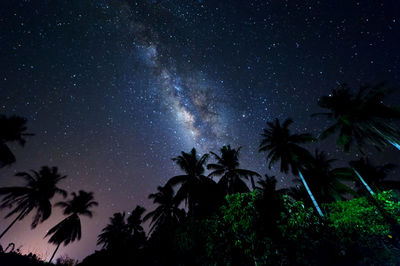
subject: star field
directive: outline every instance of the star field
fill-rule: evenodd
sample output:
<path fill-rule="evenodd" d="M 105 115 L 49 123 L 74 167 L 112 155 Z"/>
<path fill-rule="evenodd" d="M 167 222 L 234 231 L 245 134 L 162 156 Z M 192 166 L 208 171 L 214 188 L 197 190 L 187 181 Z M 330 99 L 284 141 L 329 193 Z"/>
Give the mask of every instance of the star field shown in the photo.
<path fill-rule="evenodd" d="M 138 204 L 153 209 L 147 196 L 179 171 L 170 158 L 194 147 L 202 153 L 216 151 L 223 145 L 241 146 L 241 165 L 264 174 L 268 171 L 263 156 L 257 152 L 261 132 L 268 120 L 293 118 L 295 131 L 317 134 L 329 123 L 321 118 L 310 118 L 311 114 L 320 111 L 316 104 L 320 96 L 326 95 L 340 83 L 345 82 L 357 89 L 360 84 L 386 81 L 393 86 L 400 86 L 400 4 L 396 1 L 241 1 L 183 0 L 49 1 L 7 1 L 0 2 L 0 114 L 16 114 L 27 118 L 29 131 L 35 133 L 24 148 L 13 146 L 18 161 L 9 168 L 0 169 L 0 187 L 19 183 L 12 177 L 15 172 L 38 168 L 43 165 L 56 166 L 69 177 L 61 185 L 69 191 L 91 190 L 100 205 L 95 211 L 94 219 L 84 219 L 82 240 L 63 248 L 60 253 L 81 259 L 94 250 L 97 236 L 113 212 L 131 210 Z M 30 231 L 28 218 L 14 227 L 1 243 L 15 242 L 23 250 L 34 251 L 47 258 L 54 248 L 42 239 L 46 231 L 60 219 L 61 211 L 54 208 L 52 217 L 34 231 Z M 333 140 L 318 145 L 332 155 L 346 160 L 351 155 L 344 155 L 337 150 Z M 399 154 L 390 149 L 376 157 L 378 161 L 398 162 Z M 292 183 L 290 178 L 273 169 L 269 173 L 277 175 L 281 187 Z M 391 99 L 392 104 L 400 102 L 400 95 L 397 91 Z M 0 219 L 0 228 L 5 227 L 11 221 Z"/>

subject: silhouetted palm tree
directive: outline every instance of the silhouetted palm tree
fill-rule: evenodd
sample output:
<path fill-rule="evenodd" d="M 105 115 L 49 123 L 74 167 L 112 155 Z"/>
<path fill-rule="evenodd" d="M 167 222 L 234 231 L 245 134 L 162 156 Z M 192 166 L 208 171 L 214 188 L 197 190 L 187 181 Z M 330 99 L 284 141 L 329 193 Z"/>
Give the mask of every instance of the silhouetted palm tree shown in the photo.
<path fill-rule="evenodd" d="M 218 162 L 206 165 L 208 169 L 213 171 L 207 177 L 221 176 L 221 178 L 217 184 L 221 185 L 227 194 L 231 194 L 239 192 L 248 192 L 249 190 L 246 184 L 242 179 L 243 178 L 247 179 L 250 177 L 253 190 L 255 187 L 253 176 L 261 176 L 256 172 L 244 169 L 239 169 L 239 153 L 241 148 L 233 149 L 229 146 L 223 146 L 220 150 L 221 156 L 218 155 L 212 152 L 211 153 Z"/>
<path fill-rule="evenodd" d="M 127 225 L 125 221 L 125 212 L 113 213 L 113 217 L 110 217 L 110 221 L 108 225 L 104 228 L 103 228 L 102 232 L 98 237 L 97 245 L 103 245 L 102 247 L 106 249 L 117 249 L 122 246 L 126 244 L 126 238 L 129 233 Z"/>
<path fill-rule="evenodd" d="M 326 154 L 324 152 L 320 152 L 316 149 L 314 157 L 309 161 L 311 162 L 305 164 L 304 174 L 307 176 L 308 184 L 310 188 L 313 192 L 316 198 L 320 201 L 326 203 L 345 199 L 345 194 L 350 193 L 354 193 L 354 191 L 340 181 L 347 181 L 352 180 L 353 176 L 353 171 L 349 168 L 333 168 L 332 163 L 336 160 L 327 158 Z"/>
<path fill-rule="evenodd" d="M 60 222 L 48 231 L 45 237 L 52 235 L 48 242 L 57 245 L 55 250 L 49 261 L 50 263 L 55 255 L 61 244 L 64 243 L 64 247 L 70 243 L 81 239 L 81 226 L 80 215 L 85 216 L 92 217 L 93 213 L 90 209 L 95 206 L 98 206 L 98 202 L 94 201 L 93 193 L 80 190 L 78 194 L 72 192 L 72 199 L 64 202 L 59 202 L 55 205 L 62 207 L 64 215 L 70 215 Z"/>
<path fill-rule="evenodd" d="M 3 232 L 0 236 L 0 239 L 13 226 L 16 221 L 21 220 L 36 208 L 36 212 L 31 225 L 33 229 L 40 223 L 46 220 L 51 215 L 52 205 L 50 201 L 56 193 L 66 197 L 67 194 L 65 190 L 61 189 L 57 186 L 60 181 L 67 177 L 59 174 L 57 167 L 50 168 L 47 166 L 43 166 L 38 172 L 31 169 L 31 173 L 25 172 L 16 173 L 16 176 L 23 178 L 26 182 L 25 186 L 13 187 L 6 187 L 0 188 L 0 193 L 3 197 L 0 208 L 13 208 L 13 210 L 7 214 L 6 218 L 18 213 L 17 217 L 13 221 Z"/>
<path fill-rule="evenodd" d="M 264 177 L 257 182 L 259 186 L 257 188 L 261 190 L 264 194 L 271 195 L 273 195 L 272 194 L 281 196 L 288 193 L 289 191 L 288 189 L 284 188 L 278 189 L 276 188 L 277 182 L 275 176 L 270 176 L 267 174 L 265 174 Z"/>
<path fill-rule="evenodd" d="M 143 227 L 142 228 L 143 219 L 142 217 L 146 209 L 141 206 L 137 205 L 136 207 L 131 213 L 127 219 L 127 226 L 130 234 L 130 238 L 129 238 L 131 246 L 135 248 L 140 248 L 144 243 L 146 239 L 146 236 Z"/>
<path fill-rule="evenodd" d="M 27 128 L 26 125 L 27 121 L 25 118 L 14 116 L 7 117 L 3 115 L 0 115 L 0 168 L 5 167 L 3 166 L 9 165 L 15 162 L 15 157 L 6 143 L 11 142 L 17 141 L 23 147 L 26 141 L 25 137 L 32 136 L 34 135 L 30 133 L 26 133 Z"/>
<path fill-rule="evenodd" d="M 354 168 L 364 179 L 365 182 L 371 186 L 374 190 L 389 189 L 400 189 L 400 182 L 395 180 L 387 180 L 388 171 L 389 172 L 395 168 L 395 165 L 388 163 L 381 166 L 374 166 L 368 158 L 360 158 L 359 160 L 351 161 L 350 166 Z M 361 184 L 357 182 L 356 186 L 360 192 Z"/>
<path fill-rule="evenodd" d="M 138 205 L 131 213 L 127 220 L 127 225 L 128 227 L 132 232 L 134 234 L 142 233 L 144 231 L 142 225 L 143 220 L 142 219 L 142 215 L 144 214 L 145 210 L 143 207 Z"/>
<path fill-rule="evenodd" d="M 329 127 L 319 137 L 324 138 L 339 131 L 337 142 L 339 146 L 342 146 L 347 153 L 354 142 L 362 152 L 363 146 L 368 143 L 373 145 L 379 150 L 389 143 L 400 149 L 400 132 L 394 125 L 393 121 L 400 118 L 400 109 L 387 106 L 382 102 L 391 91 L 386 89 L 384 84 L 379 84 L 375 86 L 371 86 L 361 87 L 359 91 L 356 95 L 352 94 L 349 87 L 344 84 L 327 96 L 323 96 L 318 103 L 320 107 L 331 110 L 327 113 L 319 113 L 313 115 L 324 115 L 329 119 L 334 121 L 334 124 Z"/>
<path fill-rule="evenodd" d="M 275 177 L 265 174 L 264 178 L 259 180 L 257 189 L 262 193 L 260 198 L 256 202 L 256 207 L 259 211 L 259 224 L 256 226 L 264 231 L 272 238 L 280 238 L 279 231 L 278 226 L 279 228 L 278 222 L 284 209 L 284 206 L 282 198 L 283 195 L 288 193 L 288 189 L 282 188 L 277 190 L 277 181 Z"/>
<path fill-rule="evenodd" d="M 300 170 L 303 164 L 310 159 L 310 155 L 308 151 L 299 145 L 305 143 L 313 141 L 313 137 L 309 134 L 291 134 L 289 127 L 293 121 L 290 119 L 286 119 L 281 125 L 278 119 L 274 119 L 276 121 L 267 123 L 268 127 L 262 135 L 263 138 L 259 148 L 259 152 L 268 152 L 267 157 L 269 160 L 269 168 L 280 160 L 280 170 L 285 173 L 288 173 L 290 167 L 294 175 L 299 175 L 316 209 L 320 216 L 324 216 L 319 206 L 307 184 L 306 180 Z"/>
<path fill-rule="evenodd" d="M 280 172 L 287 173 L 291 167 L 292 174 L 297 175 L 300 165 L 309 159 L 310 155 L 307 150 L 299 145 L 313 141 L 315 139 L 309 134 L 291 134 L 289 127 L 294 121 L 290 118 L 283 121 L 282 126 L 277 118 L 274 122 L 267 122 L 268 128 L 264 129 L 263 138 L 259 147 L 259 152 L 268 152 L 267 157 L 269 161 L 269 168 L 280 160 Z"/>
<path fill-rule="evenodd" d="M 181 185 L 179 189 L 176 194 L 176 197 L 179 202 L 185 200 L 185 202 L 189 208 L 189 215 L 192 216 L 195 208 L 199 201 L 200 193 L 199 188 L 206 178 L 204 175 L 204 164 L 208 158 L 208 154 L 204 154 L 203 156 L 199 157 L 197 153 L 195 148 L 193 148 L 190 153 L 181 152 L 181 155 L 173 159 L 176 163 L 185 173 L 184 175 L 180 175 L 173 177 L 169 180 L 167 184 L 173 186 L 180 184 Z"/>
<path fill-rule="evenodd" d="M 178 224 L 185 216 L 185 211 L 179 208 L 179 204 L 174 198 L 174 191 L 170 185 L 165 185 L 164 187 L 158 186 L 157 191 L 159 192 L 149 195 L 149 199 L 153 199 L 153 203 L 159 206 L 154 210 L 145 215 L 144 220 L 152 219 L 150 226 L 150 233 L 156 228 L 160 228 L 164 226 L 169 226 Z"/>

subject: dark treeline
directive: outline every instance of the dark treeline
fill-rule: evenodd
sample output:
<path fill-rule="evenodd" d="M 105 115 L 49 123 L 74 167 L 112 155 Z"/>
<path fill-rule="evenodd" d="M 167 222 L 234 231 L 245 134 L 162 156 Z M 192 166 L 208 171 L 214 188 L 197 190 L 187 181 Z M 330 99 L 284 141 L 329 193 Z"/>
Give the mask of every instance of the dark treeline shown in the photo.
<path fill-rule="evenodd" d="M 310 134 L 299 134 L 291 131 L 292 119 L 270 121 L 262 132 L 259 147 L 260 156 L 266 157 L 269 168 L 277 166 L 282 173 L 294 175 L 299 186 L 277 189 L 275 177 L 240 168 L 240 147 L 223 146 L 219 151 L 201 155 L 194 148 L 188 152 L 183 152 L 173 159 L 181 174 L 171 178 L 149 196 L 156 208 L 148 212 L 141 206 L 136 206 L 129 213 L 119 212 L 110 217 L 108 224 L 99 234 L 97 244 L 102 248 L 85 258 L 79 265 L 253 265 L 360 265 L 371 264 L 396 265 L 400 263 L 400 205 L 396 191 L 400 188 L 400 182 L 388 179 L 388 174 L 395 166 L 391 164 L 377 166 L 366 155 L 369 148 L 373 147 L 380 151 L 391 145 L 400 150 L 400 133 L 394 124 L 400 119 L 400 108 L 384 105 L 384 100 L 393 91 L 384 84 L 362 87 L 354 94 L 347 85 L 342 85 L 327 96 L 323 96 L 317 104 L 327 112 L 312 115 L 325 117 L 333 123 L 317 137 Z M 33 212 L 32 229 L 47 219 L 52 213 L 52 199 L 57 193 L 66 198 L 68 193 L 59 187 L 59 182 L 66 178 L 58 172 L 58 168 L 44 166 L 38 171 L 24 172 L 15 174 L 26 182 L 23 186 L 0 188 L 2 198 L 0 209 L 10 209 L 6 216 L 13 219 L 0 238 L 17 222 Z M 61 244 L 67 245 L 81 238 L 81 220 L 83 216 L 92 217 L 92 208 L 97 205 L 92 192 L 71 193 L 71 198 L 54 205 L 63 208 L 65 218 L 48 231 L 46 236 L 55 249 L 51 262 Z M 16 159 L 7 143 L 15 141 L 24 144 L 28 135 L 24 118 L 0 116 L 0 167 L 12 164 Z M 334 160 L 321 150 L 310 151 L 304 145 L 314 143 L 331 136 L 335 136 L 337 144 L 346 153 L 357 150 L 364 156 L 356 159 L 341 167 L 334 167 Z M 146 221 L 150 223 L 149 231 L 145 232 L 143 225 Z"/>

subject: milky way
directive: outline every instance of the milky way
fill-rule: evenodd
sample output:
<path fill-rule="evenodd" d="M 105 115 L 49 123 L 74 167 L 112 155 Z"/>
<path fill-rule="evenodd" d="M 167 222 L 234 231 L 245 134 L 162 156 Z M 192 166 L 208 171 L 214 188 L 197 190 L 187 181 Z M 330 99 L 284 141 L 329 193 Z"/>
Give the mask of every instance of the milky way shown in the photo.
<path fill-rule="evenodd" d="M 223 143 L 227 136 L 223 134 L 222 123 L 217 106 L 218 102 L 215 101 L 215 97 L 210 86 L 202 75 L 192 73 L 182 76 L 174 70 L 174 66 L 165 66 L 159 62 L 157 46 L 153 44 L 148 44 L 150 45 L 138 48 L 142 54 L 143 59 L 154 75 L 155 80 L 154 85 L 156 88 L 155 93 L 160 98 L 168 112 L 174 119 L 177 125 L 177 128 L 181 130 L 182 136 L 187 143 L 199 149 L 203 152 L 208 152 L 211 147 L 217 147 L 213 143 Z"/>
<path fill-rule="evenodd" d="M 17 160 L 10 168 L 0 169 L 0 186 L 20 184 L 14 172 L 38 169 L 41 165 L 58 166 L 61 172 L 69 177 L 60 185 L 70 192 L 82 189 L 93 192 L 100 204 L 93 219 L 82 218 L 83 239 L 60 250 L 60 255 L 66 254 L 81 259 L 96 248 L 96 237 L 115 211 L 131 211 L 137 203 L 150 210 L 154 207 L 146 197 L 171 177 L 181 172 L 171 159 L 195 146 L 200 153 L 218 150 L 224 143 L 236 147 L 242 146 L 240 157 L 241 167 L 276 176 L 280 187 L 291 185 L 293 177 L 282 174 L 276 169 L 268 169 L 263 154 L 257 153 L 262 130 L 271 119 L 293 117 L 293 131 L 317 135 L 331 122 L 310 115 L 319 111 L 317 100 L 344 81 L 356 89 L 360 84 L 386 81 L 394 87 L 400 87 L 400 5 L 398 1 L 337 1 L 197 0 L 86 0 L 72 1 L 50 0 L 1 0 L 0 7 L 0 114 L 16 114 L 27 118 L 29 131 L 35 133 L 23 148 L 13 144 Z M 3 247 L 12 241 L 24 252 L 34 251 L 47 259 L 55 248 L 42 238 L 48 230 L 63 217 L 60 209 L 54 208 L 52 217 L 32 232 L 29 227 L 29 218 L 17 224 L 1 241 Z M 343 166 L 357 154 L 344 154 L 335 146 L 335 141 L 329 140 L 306 148 L 318 148 L 339 159 L 336 164 Z M 399 153 L 392 147 L 382 153 L 368 153 L 374 162 L 399 162 Z M 389 100 L 389 104 L 400 103 L 400 93 L 396 92 Z M 6 227 L 10 220 L 0 218 L 0 230 Z"/>
<path fill-rule="evenodd" d="M 192 70 L 182 73 L 176 68 L 174 60 L 166 52 L 165 44 L 159 40 L 159 35 L 157 31 L 151 23 L 146 24 L 135 18 L 134 14 L 136 7 L 132 8 L 127 4 L 123 4 L 119 7 L 122 21 L 126 21 L 129 25 L 132 36 L 133 44 L 137 51 L 139 57 L 152 74 L 155 97 L 159 97 L 169 115 L 173 117 L 179 132 L 182 136 L 183 141 L 187 144 L 195 147 L 202 152 L 209 152 L 213 147 L 214 149 L 223 143 L 227 143 L 229 138 L 222 120 L 220 113 L 223 108 L 221 101 L 217 101 L 215 93 L 216 87 L 208 80 L 207 76 L 199 71 Z M 165 60 L 161 58 L 170 58 Z M 157 8 L 162 9 L 159 5 Z"/>

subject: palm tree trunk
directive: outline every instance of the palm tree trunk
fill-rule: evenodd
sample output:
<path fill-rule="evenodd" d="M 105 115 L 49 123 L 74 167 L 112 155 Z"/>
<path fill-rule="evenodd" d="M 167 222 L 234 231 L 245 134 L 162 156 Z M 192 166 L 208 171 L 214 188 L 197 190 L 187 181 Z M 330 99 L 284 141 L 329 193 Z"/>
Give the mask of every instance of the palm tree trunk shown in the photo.
<path fill-rule="evenodd" d="M 324 216 L 319 206 L 312 193 L 307 184 L 307 183 L 304 178 L 301 172 L 302 171 L 299 171 L 299 175 L 309 195 L 318 213 L 321 217 L 325 217 Z"/>
<path fill-rule="evenodd" d="M 194 216 L 193 211 L 194 213 L 194 205 L 193 198 L 189 196 L 188 201 L 188 205 L 189 207 L 188 212 L 188 216 L 192 217 Z"/>
<path fill-rule="evenodd" d="M 57 246 L 49 261 L 49 263 L 51 263 L 53 259 L 61 244 L 61 241 Z"/>
<path fill-rule="evenodd" d="M 256 187 L 255 188 L 255 184 L 253 176 L 250 176 L 251 186 L 252 184 L 252 190 L 254 191 Z"/>
<path fill-rule="evenodd" d="M 392 141 L 390 140 L 388 140 L 390 144 L 391 144 L 396 148 L 399 150 L 400 150 L 400 144 Z"/>
<path fill-rule="evenodd" d="M 13 221 L 1 234 L 0 236 L 0 240 L 8 231 L 16 222 L 17 221 L 24 215 L 27 209 L 26 207 Z"/>
<path fill-rule="evenodd" d="M 372 190 L 362 177 L 354 168 L 352 168 L 355 173 L 362 183 L 366 188 L 371 195 L 374 195 L 374 192 Z"/>
<path fill-rule="evenodd" d="M 372 126 L 373 129 L 381 136 L 392 145 L 399 150 L 400 150 L 400 144 L 392 140 L 387 136 L 381 132 L 381 131 L 376 128 L 377 127 Z"/>

